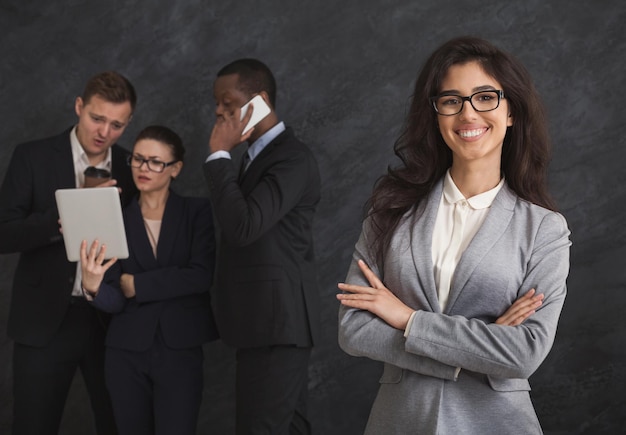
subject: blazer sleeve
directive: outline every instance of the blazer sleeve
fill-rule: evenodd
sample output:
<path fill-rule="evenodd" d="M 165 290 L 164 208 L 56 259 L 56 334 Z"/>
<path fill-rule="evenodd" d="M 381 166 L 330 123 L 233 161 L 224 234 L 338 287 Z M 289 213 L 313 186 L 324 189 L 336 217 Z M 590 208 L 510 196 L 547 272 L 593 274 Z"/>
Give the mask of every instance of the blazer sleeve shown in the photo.
<path fill-rule="evenodd" d="M 121 269 L 119 261 L 118 261 L 107 271 L 96 296 L 90 301 L 93 306 L 102 311 L 114 314 L 123 311 L 126 305 L 127 300 L 123 294 L 119 286 L 119 282 L 121 273 Z"/>
<path fill-rule="evenodd" d="M 250 244 L 262 236 L 296 206 L 314 175 L 316 168 L 312 157 L 303 152 L 289 151 L 268 168 L 249 194 L 244 196 L 236 177 L 233 162 L 229 159 L 220 158 L 207 162 L 204 166 L 205 172 L 212 195 L 215 211 L 220 227 L 222 236 L 234 245 L 243 246 Z"/>
<path fill-rule="evenodd" d="M 208 292 L 213 280 L 213 276 L 215 260 L 215 242 L 213 221 L 210 202 L 206 200 L 200 202 L 201 205 L 196 208 L 192 222 L 192 236 L 190 240 L 189 258 L 186 264 L 159 268 L 134 274 L 134 280 L 136 295 L 136 299 L 138 303 L 166 300 L 183 296 Z"/>
<path fill-rule="evenodd" d="M 535 287 L 537 293 L 544 293 L 544 301 L 541 307 L 521 325 L 514 327 L 486 323 L 480 320 L 421 311 L 416 313 L 405 344 L 406 352 L 416 355 L 435 359 L 443 363 L 500 378 L 528 378 L 544 360 L 551 348 L 556 334 L 557 324 L 566 294 L 566 279 L 569 272 L 569 230 L 565 220 L 559 213 L 550 213 L 545 215 L 534 238 L 534 246 L 520 290 L 525 291 Z"/>
<path fill-rule="evenodd" d="M 35 193 L 35 177 L 33 165 L 33 161 L 39 161 L 42 157 L 30 156 L 28 147 L 18 146 L 15 150 L 12 157 L 0 191 L 0 253 L 24 252 L 59 242 L 63 239 L 59 229 L 57 208 L 53 203 L 47 208 L 41 207 L 37 209 L 32 206 L 36 202 Z"/>
<path fill-rule="evenodd" d="M 486 323 L 481 320 L 430 312 L 421 310 L 417 311 L 406 339 L 403 332 L 393 328 L 368 311 L 340 307 L 339 343 L 343 350 L 354 356 L 365 356 L 423 374 L 448 379 L 454 379 L 452 374 L 457 367 L 499 378 L 528 378 L 547 356 L 555 337 L 557 324 L 566 294 L 566 280 L 569 270 L 569 231 L 564 218 L 555 212 L 544 217 L 534 238 L 534 246 L 523 282 L 519 289 L 523 291 L 533 288 L 545 295 L 544 302 L 540 309 L 521 325 L 514 327 Z M 357 259 L 362 258 L 371 265 L 375 264 L 368 254 L 368 231 L 366 227 L 357 245 L 346 281 L 358 285 L 369 285 L 356 264 Z M 380 277 L 380 264 L 372 270 Z"/>
<path fill-rule="evenodd" d="M 339 346 L 347 353 L 352 356 L 365 357 L 390 364 L 425 375 L 450 380 L 455 380 L 457 375 L 457 366 L 447 364 L 427 355 L 419 355 L 405 350 L 406 340 L 402 331 L 392 327 L 375 315 L 365 310 L 361 310 L 340 305 L 339 314 L 339 329 L 338 338 Z M 368 282 L 358 267 L 357 261 L 362 258 L 377 276 L 381 277 L 382 266 L 376 262 L 369 249 L 371 234 L 369 220 L 367 220 L 355 248 L 352 261 L 345 282 L 356 285 L 369 286 Z"/>

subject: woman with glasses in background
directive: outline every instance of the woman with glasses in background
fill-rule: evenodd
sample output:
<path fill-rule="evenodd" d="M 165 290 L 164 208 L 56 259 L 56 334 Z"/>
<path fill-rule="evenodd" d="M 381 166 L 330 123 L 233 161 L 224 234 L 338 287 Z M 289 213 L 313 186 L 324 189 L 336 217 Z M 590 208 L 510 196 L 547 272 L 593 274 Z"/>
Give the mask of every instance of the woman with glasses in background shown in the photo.
<path fill-rule="evenodd" d="M 81 249 L 82 282 L 84 291 L 95 307 L 113 314 L 107 335 L 105 367 L 106 381 L 112 400 L 116 422 L 120 434 L 195 434 L 203 387 L 203 343 L 218 338 L 209 305 L 209 289 L 212 282 L 215 258 L 215 243 L 211 209 L 208 199 L 180 197 L 170 189 L 170 184 L 179 174 L 183 166 L 184 149 L 180 137 L 168 128 L 160 126 L 149 126 L 138 134 L 129 163 L 139 194 L 123 211 L 130 258 L 117 261 L 113 259 L 106 261 L 106 246 L 99 247 L 97 241 L 90 246 L 83 242 Z"/>
<path fill-rule="evenodd" d="M 545 184 L 550 145 L 542 106 L 527 70 L 515 59 L 484 40 L 464 36 L 447 42 L 430 56 L 418 77 L 404 131 L 394 148 L 402 164 L 379 179 L 369 201 L 370 208 L 345 283 L 340 284 L 339 344 L 347 353 L 384 362 L 384 371 L 367 426 L 367 434 L 495 434 L 542 434 L 529 394 L 529 379 L 551 350 L 566 292 L 566 279 L 569 269 L 569 232 L 565 219 L 557 211 Z"/>

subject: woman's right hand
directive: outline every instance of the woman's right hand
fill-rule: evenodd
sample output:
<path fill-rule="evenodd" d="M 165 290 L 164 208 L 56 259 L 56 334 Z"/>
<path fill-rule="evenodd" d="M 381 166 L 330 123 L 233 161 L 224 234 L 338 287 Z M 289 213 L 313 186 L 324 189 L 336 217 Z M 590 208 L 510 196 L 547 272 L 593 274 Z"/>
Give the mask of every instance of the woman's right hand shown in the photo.
<path fill-rule="evenodd" d="M 529 291 L 513 303 L 505 313 L 496 320 L 496 324 L 507 326 L 517 326 L 521 324 L 529 317 L 534 314 L 536 309 L 542 305 L 544 296 L 543 294 L 535 295 L 535 289 L 530 289 Z"/>
<path fill-rule="evenodd" d="M 87 240 L 81 241 L 80 253 L 82 276 L 82 288 L 92 296 L 96 295 L 99 289 L 105 273 L 117 260 L 117 258 L 113 258 L 104 263 L 106 249 L 106 245 L 102 245 L 101 249 L 98 250 L 99 244 L 98 239 L 93 242 L 87 253 Z"/>
<path fill-rule="evenodd" d="M 404 331 L 411 316 L 415 310 L 405 304 L 391 291 L 385 286 L 363 260 L 358 260 L 358 265 L 371 287 L 339 283 L 338 288 L 345 292 L 335 296 L 345 306 L 358 309 L 366 310 L 377 316 L 394 328 Z"/>

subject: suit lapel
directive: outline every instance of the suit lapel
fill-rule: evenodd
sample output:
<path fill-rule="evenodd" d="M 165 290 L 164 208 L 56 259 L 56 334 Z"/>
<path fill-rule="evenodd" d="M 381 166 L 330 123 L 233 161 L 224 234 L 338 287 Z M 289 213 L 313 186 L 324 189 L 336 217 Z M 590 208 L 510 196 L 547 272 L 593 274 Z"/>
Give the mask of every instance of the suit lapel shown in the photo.
<path fill-rule="evenodd" d="M 435 186 L 427 198 L 419 205 L 412 222 L 411 227 L 411 251 L 418 279 L 420 283 L 431 310 L 434 312 L 441 312 L 440 308 L 434 276 L 434 268 L 432 260 L 432 247 L 433 231 L 441 197 L 443 184 L 441 180 Z"/>
<path fill-rule="evenodd" d="M 111 172 L 113 178 L 118 178 L 124 175 L 124 171 L 128 172 L 128 165 L 127 156 L 130 154 L 120 147 L 114 144 L 111 148 Z"/>
<path fill-rule="evenodd" d="M 505 183 L 496 197 L 481 227 L 476 234 L 463 254 L 457 266 L 452 280 L 448 302 L 446 308 L 447 313 L 451 312 L 457 299 L 478 265 L 492 248 L 506 230 L 513 215 L 514 208 L 517 198 L 515 194 L 511 191 Z"/>
<path fill-rule="evenodd" d="M 134 259 L 141 270 L 151 270 L 157 268 L 157 263 L 152 250 L 138 202 L 136 196 L 125 209 L 125 220 L 126 232 L 129 248 L 132 250 Z"/>
<path fill-rule="evenodd" d="M 252 161 L 244 173 L 243 166 L 239 177 L 239 184 L 245 192 L 245 187 L 249 187 L 251 188 L 255 186 L 257 182 L 259 174 L 263 173 L 267 165 L 266 162 L 271 161 L 271 154 L 274 148 L 281 143 L 292 134 L 290 129 L 288 128 L 280 134 L 273 140 L 265 146 L 265 147 Z"/>
<path fill-rule="evenodd" d="M 163 266 L 170 263 L 170 257 L 173 252 L 178 230 L 183 220 L 184 209 L 182 198 L 170 190 L 163 217 L 157 248 L 157 261 L 159 265 Z"/>
<path fill-rule="evenodd" d="M 116 144 L 111 147 L 112 152 L 111 163 L 112 163 L 111 167 L 112 177 L 117 180 L 117 186 L 122 189 L 121 196 L 121 201 L 123 206 L 129 203 L 135 196 L 138 192 L 134 183 L 130 169 L 126 158 L 131 154 L 126 150 Z"/>
<path fill-rule="evenodd" d="M 52 145 L 53 151 L 51 158 L 51 161 L 46 162 L 46 164 L 56 168 L 57 184 L 58 188 L 76 188 L 76 180 L 73 157 L 71 148 L 70 135 L 71 129 L 56 137 L 56 138 Z"/>
<path fill-rule="evenodd" d="M 129 205 L 125 208 L 125 215 L 126 233 L 129 245 L 132 246 L 135 258 L 139 266 L 143 270 L 151 270 L 161 266 L 169 264 L 170 258 L 174 250 L 174 246 L 177 235 L 177 231 L 182 220 L 184 210 L 182 198 L 170 190 L 163 217 L 157 245 L 157 257 L 155 258 L 147 233 L 137 198 L 133 199 Z"/>
<path fill-rule="evenodd" d="M 242 155 L 239 167 L 238 181 L 240 185 L 243 179 L 243 178 L 246 171 L 246 166 L 250 161 L 247 147 L 246 149 Z"/>

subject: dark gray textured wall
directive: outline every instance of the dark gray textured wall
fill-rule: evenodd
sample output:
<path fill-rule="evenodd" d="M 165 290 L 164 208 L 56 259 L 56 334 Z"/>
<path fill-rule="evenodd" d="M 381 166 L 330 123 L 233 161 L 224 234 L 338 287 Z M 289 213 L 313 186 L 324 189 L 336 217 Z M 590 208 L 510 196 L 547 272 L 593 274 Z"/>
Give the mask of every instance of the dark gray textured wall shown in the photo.
<path fill-rule="evenodd" d="M 90 75 L 105 69 L 117 69 L 132 79 L 140 96 L 136 115 L 121 142 L 128 148 L 139 129 L 149 123 L 164 123 L 181 133 L 188 147 L 188 159 L 177 189 L 185 195 L 207 195 L 201 168 L 213 119 L 211 85 L 217 68 L 238 57 L 260 57 L 275 71 L 279 86 L 278 114 L 316 151 L 323 178 L 323 199 L 318 211 L 315 230 L 323 304 L 324 340 L 314 351 L 310 372 L 310 415 L 318 434 L 361 434 L 377 387 L 379 364 L 343 355 L 336 343 L 336 282 L 343 280 L 354 243 L 358 237 L 362 207 L 375 180 L 393 160 L 391 147 L 400 128 L 415 75 L 428 53 L 445 40 L 461 34 L 479 35 L 516 54 L 530 70 L 548 107 L 554 150 L 550 176 L 552 189 L 574 233 L 569 291 L 553 351 L 531 380 L 535 405 L 546 434 L 623 434 L 626 426 L 626 266 L 625 262 L 626 172 L 625 111 L 626 7 L 621 0 L 588 1 L 499 1 L 463 2 L 448 0 L 241 1 L 227 2 L 192 0 L 31 1 L 0 0 L 0 177 L 4 176 L 13 147 L 23 141 L 54 134 L 74 123 L 73 101 Z M 233 352 L 218 342 L 206 346 L 206 383 L 198 434 L 229 434 L 233 426 Z M 11 341 L 5 336 L 15 255 L 0 256 L 0 433 L 8 433 L 11 417 Z M 70 391 L 62 434 L 89 434 L 90 417 L 80 379 Z"/>

